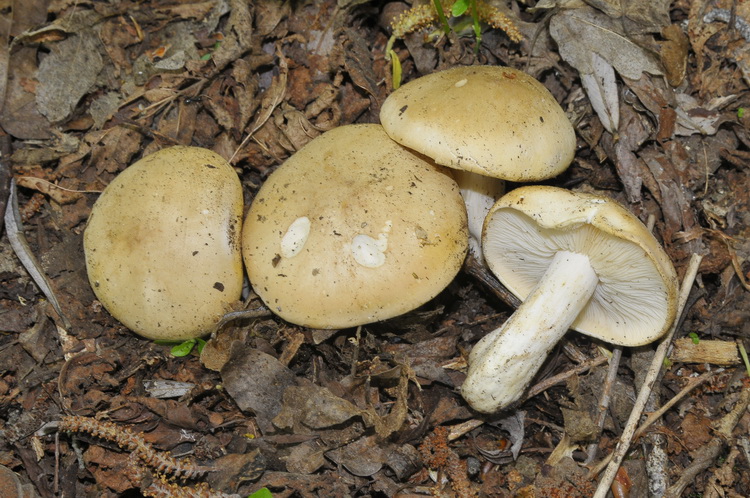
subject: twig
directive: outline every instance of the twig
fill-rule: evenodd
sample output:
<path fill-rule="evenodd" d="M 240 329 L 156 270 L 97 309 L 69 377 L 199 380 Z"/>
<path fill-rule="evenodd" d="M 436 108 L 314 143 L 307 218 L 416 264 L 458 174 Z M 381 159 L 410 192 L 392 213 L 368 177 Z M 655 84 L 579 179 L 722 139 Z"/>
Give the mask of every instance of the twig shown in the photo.
<path fill-rule="evenodd" d="M 563 382 L 572 376 L 577 375 L 602 364 L 606 363 L 608 360 L 607 356 L 601 355 L 578 366 L 572 369 L 548 378 L 530 388 L 525 398 L 525 399 L 529 399 L 557 384 Z"/>
<path fill-rule="evenodd" d="M 663 365 L 664 360 L 677 328 L 700 264 L 702 256 L 694 253 L 691 258 L 681 287 L 676 318 L 666 337 L 662 340 L 657 349 L 633 408 L 619 441 L 612 455 L 612 459 L 600 481 L 593 498 L 605 498 L 620 466 L 629 448 L 642 413 L 651 391 L 653 385 L 656 380 Z M 588 476 L 596 475 L 593 469 Z"/>
<path fill-rule="evenodd" d="M 609 363 L 609 367 L 598 405 L 598 410 L 597 425 L 599 429 L 599 434 L 602 431 L 611 399 L 611 392 L 618 370 L 622 353 L 622 347 L 618 346 L 613 349 Z M 591 442 L 587 449 L 588 454 L 584 464 L 588 465 L 596 458 L 598 447 L 598 442 Z"/>
<path fill-rule="evenodd" d="M 632 440 L 635 441 L 656 421 L 667 411 L 695 389 L 709 380 L 717 373 L 715 372 L 706 372 L 698 377 L 689 379 L 685 387 L 665 404 L 661 408 L 650 414 L 638 428 L 633 435 Z M 614 454 L 610 454 L 590 470 L 588 477 L 592 478 L 603 470 L 606 465 L 611 462 Z"/>

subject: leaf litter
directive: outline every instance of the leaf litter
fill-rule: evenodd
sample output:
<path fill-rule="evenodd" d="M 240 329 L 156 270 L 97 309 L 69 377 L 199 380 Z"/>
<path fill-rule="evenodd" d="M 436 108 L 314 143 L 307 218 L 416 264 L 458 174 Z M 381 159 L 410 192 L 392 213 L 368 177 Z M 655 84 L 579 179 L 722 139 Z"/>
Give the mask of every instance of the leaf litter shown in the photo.
<path fill-rule="evenodd" d="M 175 143 L 211 148 L 232 162 L 243 180 L 248 201 L 274 168 L 320 133 L 342 124 L 376 122 L 380 106 L 392 89 L 391 70 L 384 53 L 393 19 L 412 5 L 393 2 L 260 2 L 258 6 L 237 0 L 194 2 L 34 2 L 16 2 L 3 13 L 2 103 L 3 177 L 15 178 L 27 253 L 13 254 L 8 237 L 0 238 L 0 412 L 0 466 L 11 486 L 34 486 L 39 496 L 120 495 L 139 488 L 142 493 L 251 493 L 266 486 L 276 496 L 412 495 L 467 496 L 591 496 L 598 485 L 584 463 L 592 443 L 601 459 L 613 453 L 639 387 L 637 355 L 625 350 L 611 388 L 612 404 L 599 428 L 596 424 L 607 366 L 598 361 L 603 345 L 572 333 L 539 374 L 533 397 L 498 417 L 477 416 L 459 396 L 468 352 L 480 337 L 500 326 L 513 310 L 493 287 L 465 272 L 433 302 L 404 317 L 345 331 L 297 330 L 269 315 L 231 321 L 210 339 L 202 354 L 174 358 L 166 347 L 139 339 L 110 317 L 88 288 L 80 236 L 97 193 L 138 157 Z M 641 495 L 661 481 L 668 496 L 713 490 L 729 497 L 749 494 L 747 378 L 735 352 L 750 337 L 750 233 L 748 11 L 746 3 L 639 2 L 625 2 L 512 2 L 496 6 L 523 36 L 517 44 L 500 30 L 485 25 L 478 52 L 472 29 L 442 33 L 438 22 L 416 28 L 393 46 L 405 80 L 460 64 L 507 65 L 524 69 L 542 81 L 568 112 L 580 139 L 574 165 L 551 183 L 614 196 L 645 221 L 652 216 L 655 230 L 681 274 L 695 252 L 703 256 L 685 317 L 677 332 L 681 355 L 661 373 L 655 409 L 689 386 L 695 390 L 665 411 L 656 430 L 664 438 L 666 461 L 655 465 L 647 447 L 633 449 L 615 477 L 612 491 Z M 92 434 L 108 434 L 112 423 L 146 440 L 154 454 L 134 473 L 133 450 Z M 159 462 L 191 456 L 207 474 L 160 484 Z M 32 255 L 70 324 L 65 323 L 17 260 Z M 720 363 L 692 354 L 685 337 L 690 334 L 722 348 L 733 361 Z M 34 434 L 42 425 L 78 416 L 58 439 Z M 153 386 L 179 386 L 162 399 Z M 710 379 L 694 385 L 690 379 L 709 373 Z M 735 472 L 718 460 L 724 451 Z M 250 293 L 249 307 L 261 304 Z"/>

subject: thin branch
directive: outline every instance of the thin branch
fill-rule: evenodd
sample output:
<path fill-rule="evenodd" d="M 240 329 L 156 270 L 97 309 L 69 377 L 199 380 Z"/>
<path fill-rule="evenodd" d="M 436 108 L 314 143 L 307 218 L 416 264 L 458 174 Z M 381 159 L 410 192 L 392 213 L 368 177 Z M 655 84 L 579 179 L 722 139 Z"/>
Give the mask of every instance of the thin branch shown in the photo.
<path fill-rule="evenodd" d="M 622 347 L 618 346 L 613 349 L 612 356 L 609 363 L 609 367 L 598 405 L 598 410 L 597 425 L 599 429 L 599 434 L 602 431 L 611 400 L 611 391 L 615 381 L 621 358 L 622 352 Z M 596 457 L 599 443 L 595 441 L 590 444 L 587 449 L 587 458 L 584 463 L 588 466 Z"/>
<path fill-rule="evenodd" d="M 651 390 L 659 374 L 677 328 L 695 279 L 702 256 L 693 254 L 690 261 L 681 287 L 678 305 L 677 317 L 666 337 L 662 340 L 657 349 L 633 408 L 625 427 L 607 468 L 598 485 L 594 498 L 605 498 L 620 466 L 629 448 Z M 588 476 L 595 476 L 598 471 L 592 470 Z"/>
<path fill-rule="evenodd" d="M 609 357 L 601 355 L 574 368 L 556 375 L 548 378 L 530 388 L 525 398 L 525 400 L 533 397 L 555 385 L 564 382 L 571 377 L 582 373 L 590 369 L 594 368 L 607 362 Z"/>

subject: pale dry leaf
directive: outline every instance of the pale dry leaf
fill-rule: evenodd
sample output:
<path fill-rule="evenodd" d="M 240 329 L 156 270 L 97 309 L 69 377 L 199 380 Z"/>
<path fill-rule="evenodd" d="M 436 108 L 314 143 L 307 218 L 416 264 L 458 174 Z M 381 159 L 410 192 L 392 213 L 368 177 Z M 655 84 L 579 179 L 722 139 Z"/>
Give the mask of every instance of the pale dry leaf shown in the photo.
<path fill-rule="evenodd" d="M 593 107 L 605 129 L 612 134 L 616 134 L 619 124 L 619 98 L 614 69 L 612 65 L 595 53 L 591 53 L 593 73 L 582 73 L 580 78 Z"/>
<path fill-rule="evenodd" d="M 56 44 L 52 45 L 50 54 L 41 61 L 37 77 L 39 82 L 36 98 L 37 106 L 40 112 L 52 122 L 62 122 L 71 115 L 81 98 L 89 92 L 95 85 L 97 76 L 104 66 L 104 61 L 100 53 L 101 44 L 93 30 L 66 39 Z"/>
<path fill-rule="evenodd" d="M 364 477 L 369 477 L 380 471 L 388 456 L 385 445 L 374 435 L 360 438 L 342 447 L 330 451 L 326 453 L 327 457 L 339 465 L 343 465 L 348 471 L 357 476 Z"/>
<path fill-rule="evenodd" d="M 617 22 L 606 16 L 590 8 L 583 8 L 570 11 L 563 11 L 553 17 L 550 23 L 550 33 L 558 44 L 560 53 L 564 60 L 573 66 L 582 74 L 594 74 L 595 70 L 592 54 L 596 54 L 612 65 L 619 74 L 637 80 L 643 72 L 661 76 L 662 70 L 657 57 L 631 40 L 621 32 Z"/>
<path fill-rule="evenodd" d="M 241 410 L 254 412 L 257 422 L 263 432 L 272 431 L 273 427 L 270 421 L 281 412 L 283 406 L 282 399 L 284 391 L 289 387 L 297 384 L 297 380 L 293 372 L 283 365 L 275 358 L 259 350 L 250 348 L 244 345 L 234 343 L 229 361 L 221 369 L 222 381 L 227 393 L 232 397 Z"/>
<path fill-rule="evenodd" d="M 515 461 L 518 457 L 525 440 L 525 434 L 524 423 L 526 412 L 524 411 L 518 411 L 513 414 L 496 422 L 501 428 L 509 433 L 509 439 L 511 442 L 511 452 Z"/>
<path fill-rule="evenodd" d="M 288 386 L 284 391 L 280 411 L 273 421 L 275 426 L 282 429 L 296 429 L 294 433 L 305 432 L 309 429 L 325 429 L 341 424 L 360 414 L 361 410 L 348 401 L 335 395 L 326 388 L 299 380 L 299 386 Z M 300 424 L 306 428 L 301 429 Z"/>
<path fill-rule="evenodd" d="M 602 12 L 612 18 L 620 20 L 623 18 L 631 21 L 626 27 L 631 31 L 645 31 L 658 32 L 670 23 L 669 11 L 673 0 L 586 0 L 586 3 Z"/>

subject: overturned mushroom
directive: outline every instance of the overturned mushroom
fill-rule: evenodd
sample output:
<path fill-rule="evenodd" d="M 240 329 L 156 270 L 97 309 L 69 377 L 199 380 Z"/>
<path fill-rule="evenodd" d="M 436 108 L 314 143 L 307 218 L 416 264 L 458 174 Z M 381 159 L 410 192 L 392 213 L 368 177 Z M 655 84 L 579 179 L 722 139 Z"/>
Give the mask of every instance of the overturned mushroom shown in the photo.
<path fill-rule="evenodd" d="M 508 67 L 488 66 L 465 66 L 434 73 L 421 77 L 402 86 L 387 98 L 382 107 L 380 117 L 382 125 L 391 138 L 403 145 L 432 158 L 439 164 L 464 171 L 457 179 L 467 206 L 472 249 L 480 257 L 479 243 L 484 218 L 497 197 L 502 194 L 503 184 L 500 179 L 519 182 L 543 180 L 557 175 L 566 169 L 573 159 L 576 141 L 573 128 L 559 104 L 544 86 L 528 74 Z"/>
<path fill-rule="evenodd" d="M 151 339 L 183 340 L 203 336 L 240 297 L 243 277 L 240 244 L 240 234 L 243 198 L 240 182 L 232 167 L 219 155 L 203 148 L 178 146 L 164 149 L 143 158 L 126 169 L 109 184 L 93 207 L 84 236 L 84 246 L 89 279 L 96 296 L 113 316 L 136 333 Z"/>
<path fill-rule="evenodd" d="M 272 311 L 291 323 L 317 328 L 344 328 L 386 319 L 410 311 L 437 295 L 457 274 L 467 250 L 466 216 L 458 188 L 449 173 L 393 142 L 378 125 L 350 125 L 337 128 L 319 136 L 281 165 L 264 183 L 247 214 L 243 230 L 243 254 L 249 278 L 255 291 Z"/>
<path fill-rule="evenodd" d="M 612 343 L 627 346 L 638 346 L 654 341 L 667 331 L 676 315 L 678 285 L 675 271 L 667 255 L 653 236 L 639 220 L 622 206 L 609 198 L 573 192 L 553 187 L 531 186 L 517 189 L 502 197 L 491 209 L 484 226 L 483 249 L 487 264 L 504 285 L 524 302 L 506 323 L 480 340 L 470 352 L 468 377 L 461 388 L 463 397 L 478 411 L 490 413 L 504 408 L 519 398 L 554 346 L 569 328 Z"/>

